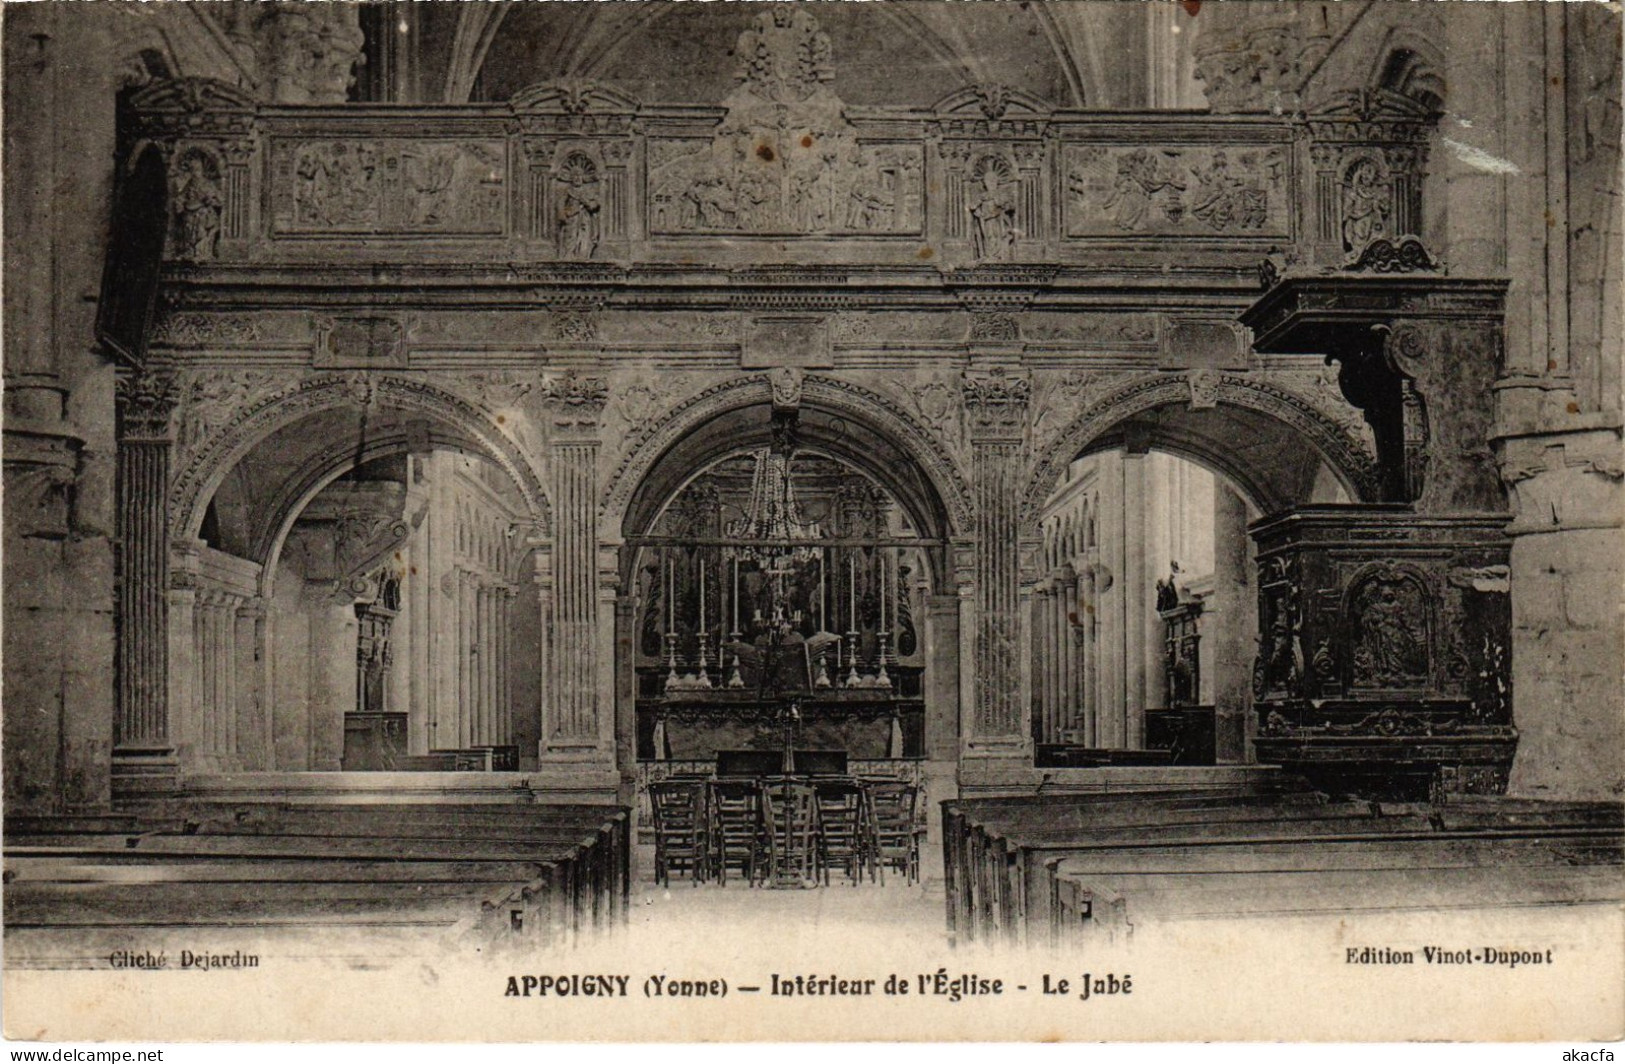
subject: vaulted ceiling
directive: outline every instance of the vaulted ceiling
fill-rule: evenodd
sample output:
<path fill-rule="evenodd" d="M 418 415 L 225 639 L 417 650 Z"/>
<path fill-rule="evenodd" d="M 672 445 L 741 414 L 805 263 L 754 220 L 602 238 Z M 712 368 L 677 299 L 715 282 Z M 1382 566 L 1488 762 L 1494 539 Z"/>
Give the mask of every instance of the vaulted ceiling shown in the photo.
<path fill-rule="evenodd" d="M 814 11 L 832 43 L 837 92 L 853 105 L 927 106 L 970 83 L 995 82 L 1028 92 L 1057 106 L 1130 106 L 1140 102 L 1146 64 L 1147 5 L 1132 3 L 1057 4 L 1016 0 L 1006 3 L 950 4 L 881 0 L 870 3 L 820 3 Z M 604 81 L 647 102 L 719 103 L 735 85 L 733 49 L 741 30 L 763 9 L 757 4 L 642 3 L 497 3 L 425 5 L 420 22 L 424 98 L 457 102 L 507 99 L 524 86 L 565 77 Z"/>

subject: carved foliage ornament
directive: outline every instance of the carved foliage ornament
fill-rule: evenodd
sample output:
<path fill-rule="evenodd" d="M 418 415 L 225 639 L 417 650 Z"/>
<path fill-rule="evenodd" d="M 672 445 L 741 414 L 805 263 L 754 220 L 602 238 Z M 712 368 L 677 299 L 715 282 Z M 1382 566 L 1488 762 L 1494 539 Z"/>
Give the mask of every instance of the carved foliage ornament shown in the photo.
<path fill-rule="evenodd" d="M 268 393 L 278 383 L 275 374 L 266 371 L 215 370 L 199 372 L 188 379 L 182 391 L 182 405 L 179 417 L 179 441 L 184 448 L 193 448 L 231 421 L 253 400 Z"/>

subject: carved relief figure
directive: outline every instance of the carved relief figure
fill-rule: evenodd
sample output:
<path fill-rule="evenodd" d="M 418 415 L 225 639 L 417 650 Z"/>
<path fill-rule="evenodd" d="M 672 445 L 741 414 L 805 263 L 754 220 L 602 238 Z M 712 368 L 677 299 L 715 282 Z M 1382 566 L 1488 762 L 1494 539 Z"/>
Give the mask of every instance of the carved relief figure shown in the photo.
<path fill-rule="evenodd" d="M 969 209 L 973 223 L 972 234 L 974 254 L 978 259 L 996 261 L 1008 260 L 1016 239 L 1015 217 L 1016 211 L 1015 197 L 1008 181 L 1008 164 L 993 155 L 979 160 L 976 175 L 980 182 L 980 190 L 972 193 Z"/>
<path fill-rule="evenodd" d="M 1288 231 L 1287 156 L 1279 147 L 1261 147 L 1242 150 L 1202 147 L 1089 146 L 1074 146 L 1067 151 L 1067 233 L 1072 236 L 1114 236 L 1122 232 L 1184 234 L 1272 232 L 1284 234 Z"/>
<path fill-rule="evenodd" d="M 565 161 L 558 178 L 557 234 L 559 255 L 566 259 L 590 259 L 599 244 L 601 199 L 596 168 L 589 158 L 579 153 L 573 153 Z"/>
<path fill-rule="evenodd" d="M 1268 195 L 1254 170 L 1252 157 L 1245 153 L 1241 158 L 1243 166 L 1230 170 L 1227 153 L 1222 149 L 1215 149 L 1209 168 L 1192 171 L 1197 184 L 1192 196 L 1191 213 L 1218 232 L 1232 229 L 1251 230 L 1261 228 L 1268 216 Z"/>
<path fill-rule="evenodd" d="M 506 209 L 505 186 L 506 161 L 500 141 L 359 140 L 315 139 L 303 142 L 280 143 L 274 148 L 273 165 L 280 177 L 273 185 L 273 225 L 276 232 L 329 232 L 336 231 L 501 233 Z"/>
<path fill-rule="evenodd" d="M 1158 208 L 1169 221 L 1177 223 L 1185 211 L 1181 196 L 1187 184 L 1174 170 L 1171 159 L 1160 158 L 1154 153 L 1145 149 L 1136 149 L 1118 159 L 1117 178 L 1111 196 L 1104 205 L 1112 212 L 1119 227 L 1131 231 L 1143 229 L 1149 224 L 1154 208 Z"/>
<path fill-rule="evenodd" d="M 218 248 L 223 198 L 216 174 L 211 174 L 212 160 L 202 152 L 192 151 L 182 157 L 174 186 L 172 209 L 179 255 L 184 258 L 199 261 L 215 258 Z"/>
<path fill-rule="evenodd" d="M 369 143 L 322 142 L 306 145 L 301 152 L 296 167 L 297 182 L 295 196 L 297 219 L 302 225 L 322 227 L 371 224 L 376 222 L 378 197 L 376 191 L 378 164 L 376 149 Z"/>
<path fill-rule="evenodd" d="M 1391 197 L 1391 190 L 1375 159 L 1365 156 L 1351 166 L 1344 179 L 1341 199 L 1342 207 L 1342 238 L 1345 251 L 1359 252 L 1374 239 L 1386 234 Z"/>
<path fill-rule="evenodd" d="M 1357 640 L 1352 659 L 1354 683 L 1361 686 L 1388 686 L 1418 682 L 1425 679 L 1428 659 L 1426 640 L 1425 605 L 1421 591 L 1410 579 L 1377 577 L 1367 582 L 1352 598 Z"/>

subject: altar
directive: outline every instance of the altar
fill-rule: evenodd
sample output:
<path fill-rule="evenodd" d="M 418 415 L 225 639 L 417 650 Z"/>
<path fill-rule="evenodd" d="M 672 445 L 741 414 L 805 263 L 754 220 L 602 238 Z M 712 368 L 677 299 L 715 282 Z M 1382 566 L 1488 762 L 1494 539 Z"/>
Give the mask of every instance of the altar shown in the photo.
<path fill-rule="evenodd" d="M 653 534 L 640 538 L 636 681 L 637 755 L 643 763 L 710 763 L 721 750 L 782 750 L 788 740 L 798 748 L 837 751 L 859 762 L 914 759 L 924 756 L 923 650 L 916 626 L 925 590 L 928 551 L 937 546 L 917 535 L 902 507 L 865 472 L 798 445 L 798 419 L 794 410 L 775 410 L 772 445 L 720 460 L 692 480 L 662 513 Z"/>
<path fill-rule="evenodd" d="M 656 760 L 700 761 L 714 758 L 718 752 L 729 750 L 779 750 L 783 744 L 783 701 L 759 699 L 754 693 L 713 692 L 705 699 L 673 699 L 651 705 L 640 717 L 640 757 Z M 866 697 L 845 692 L 831 692 L 820 697 L 809 697 L 797 703 L 799 718 L 792 727 L 797 748 L 842 751 L 854 760 L 916 758 L 922 755 L 924 706 L 919 698 Z"/>

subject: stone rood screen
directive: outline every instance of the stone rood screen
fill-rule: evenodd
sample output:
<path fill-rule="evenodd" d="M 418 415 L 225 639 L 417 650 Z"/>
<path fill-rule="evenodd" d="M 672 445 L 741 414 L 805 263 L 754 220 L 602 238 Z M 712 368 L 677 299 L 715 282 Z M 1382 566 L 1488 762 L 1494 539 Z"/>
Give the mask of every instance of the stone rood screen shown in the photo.
<path fill-rule="evenodd" d="M 1174 247 L 1187 268 L 1251 268 L 1270 253 L 1322 265 L 1348 265 L 1371 241 L 1415 233 L 1429 117 L 1416 102 L 1380 91 L 1349 95 L 1308 116 L 1207 115 L 1185 112 L 1107 113 L 1058 109 L 1017 91 L 989 85 L 968 86 L 927 110 L 846 106 L 810 16 L 801 10 L 783 28 L 764 12 L 737 88 L 718 107 L 635 100 L 609 87 L 578 82 L 534 86 L 505 103 L 439 108 L 262 105 L 222 82 L 156 82 L 129 99 L 124 131 L 132 151 L 162 144 L 169 162 L 170 261 L 315 263 L 371 257 L 384 261 L 840 263 L 893 267 L 995 263 L 1155 265 Z M 787 68 L 778 58 L 787 43 L 801 60 Z"/>

